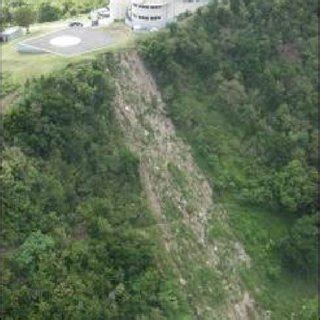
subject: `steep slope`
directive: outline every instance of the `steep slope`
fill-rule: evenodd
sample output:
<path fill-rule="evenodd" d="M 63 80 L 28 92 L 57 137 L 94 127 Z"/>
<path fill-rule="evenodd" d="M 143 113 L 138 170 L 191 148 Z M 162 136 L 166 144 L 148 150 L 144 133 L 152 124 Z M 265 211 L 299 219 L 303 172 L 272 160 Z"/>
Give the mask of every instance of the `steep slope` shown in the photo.
<path fill-rule="evenodd" d="M 115 89 L 113 79 L 104 73 L 105 67 L 102 58 L 94 61 L 73 65 L 64 70 L 40 79 L 35 79 L 28 84 L 19 100 L 3 117 L 4 145 L 0 178 L 1 193 L 0 272 L 1 281 L 0 312 L 1 319 L 86 319 L 90 320 L 107 319 L 176 319 L 181 303 L 167 271 L 159 268 L 158 259 L 161 254 L 152 216 L 143 195 L 139 175 L 139 160 L 125 147 L 113 110 L 113 105 Z"/>
<path fill-rule="evenodd" d="M 250 295 L 243 286 L 239 274 L 240 269 L 250 267 L 250 261 L 241 244 L 234 238 L 228 224 L 228 220 L 222 207 L 213 203 L 212 190 L 206 178 L 194 162 L 190 149 L 176 134 L 174 126 L 166 114 L 162 98 L 152 77 L 135 51 L 119 55 L 116 63 L 117 67 L 112 71 L 116 79 L 116 110 L 119 121 L 124 133 L 128 140 L 128 147 L 140 158 L 140 174 L 146 195 L 162 234 L 163 243 L 169 255 L 169 263 L 174 271 L 193 311 L 192 318 L 203 319 L 255 319 L 257 315 L 256 307 Z M 218 240 L 208 236 L 209 227 L 212 223 L 216 225 L 224 236 Z"/>
<path fill-rule="evenodd" d="M 4 227 L 1 231 L 0 260 L 1 280 L 0 317 L 11 319 L 80 319 L 171 320 L 216 319 L 315 320 L 318 312 L 316 277 L 319 224 L 317 213 L 319 206 L 316 193 L 318 132 L 317 115 L 317 16 L 316 1 L 291 0 L 230 0 L 230 6 L 213 4 L 178 24 L 172 24 L 165 30 L 146 37 L 137 44 L 140 56 L 135 51 L 102 55 L 93 61 L 70 65 L 62 71 L 30 82 L 12 108 L 4 114 L 4 149 L 0 180 L 3 192 Z M 7 96 L 9 105 L 17 96 Z"/>
<path fill-rule="evenodd" d="M 252 261 L 250 270 L 241 272 L 243 279 L 258 303 L 271 314 L 271 319 L 293 319 L 313 320 L 317 318 L 318 309 L 316 279 L 318 265 L 319 203 L 317 198 L 318 170 L 318 152 L 317 67 L 318 9 L 316 1 L 264 0 L 232 0 L 220 5 L 216 3 L 208 6 L 183 23 L 169 25 L 168 29 L 140 42 L 139 51 L 156 80 L 165 102 L 167 113 L 174 123 L 177 132 L 192 148 L 192 154 L 213 188 L 215 202 L 222 203 L 227 208 L 232 230 L 241 240 Z M 221 235 L 221 229 L 213 224 L 209 234 L 215 238 Z"/>

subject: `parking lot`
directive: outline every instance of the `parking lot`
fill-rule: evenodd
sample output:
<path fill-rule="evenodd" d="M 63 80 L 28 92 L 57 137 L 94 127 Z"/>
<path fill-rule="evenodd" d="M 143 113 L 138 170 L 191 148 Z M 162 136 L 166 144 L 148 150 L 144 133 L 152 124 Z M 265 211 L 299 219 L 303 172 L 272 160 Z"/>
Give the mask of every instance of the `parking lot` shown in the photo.
<path fill-rule="evenodd" d="M 106 32 L 98 29 L 87 27 L 73 27 L 57 31 L 40 37 L 29 39 L 19 44 L 18 48 L 19 52 L 30 52 L 28 53 L 37 52 L 47 52 L 65 56 L 74 56 L 100 49 L 104 48 L 113 43 L 112 37 Z"/>

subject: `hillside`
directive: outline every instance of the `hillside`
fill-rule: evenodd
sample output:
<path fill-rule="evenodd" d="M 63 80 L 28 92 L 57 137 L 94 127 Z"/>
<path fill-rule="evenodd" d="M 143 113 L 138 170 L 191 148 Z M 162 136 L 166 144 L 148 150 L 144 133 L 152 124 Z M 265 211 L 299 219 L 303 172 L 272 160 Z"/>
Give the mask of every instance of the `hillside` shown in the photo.
<path fill-rule="evenodd" d="M 252 259 L 252 269 L 243 272 L 243 279 L 259 303 L 276 319 L 289 319 L 295 314 L 300 319 L 312 319 L 316 317 L 317 303 L 316 299 L 317 239 L 317 147 L 318 143 L 317 84 L 317 5 L 315 1 L 272 1 L 267 4 L 263 1 L 231 1 L 231 8 L 212 5 L 184 23 L 171 25 L 168 31 L 140 44 L 140 52 L 153 73 L 161 90 L 168 114 L 172 119 L 180 137 L 192 146 L 193 155 L 211 183 L 214 193 L 214 199 L 227 210 L 233 231 L 244 245 L 247 252 Z M 222 236 L 220 228 L 213 224 L 210 234 L 215 238 Z"/>
<path fill-rule="evenodd" d="M 241 244 L 234 238 L 221 208 L 213 204 L 211 188 L 192 158 L 189 148 L 177 137 L 170 119 L 165 116 L 160 94 L 136 53 L 100 56 L 97 61 L 69 65 L 65 71 L 31 81 L 25 87 L 23 96 L 4 116 L 4 133 L 5 143 L 1 181 L 3 191 L 4 226 L 1 235 L 2 316 L 10 318 L 55 318 L 60 315 L 72 319 L 140 319 L 169 319 L 220 318 L 226 315 L 248 319 L 249 314 L 256 314 L 253 301 L 240 280 L 239 268 L 250 264 Z M 214 219 L 229 236 L 223 241 L 207 238 L 208 222 Z"/>
<path fill-rule="evenodd" d="M 1 235 L 1 317 L 7 319 L 135 319 L 143 316 L 148 319 L 174 318 L 183 306 L 183 301 L 175 291 L 175 283 L 165 265 L 160 269 L 162 249 L 158 242 L 158 234 L 154 220 L 147 205 L 139 179 L 138 160 L 126 147 L 114 117 L 113 103 L 115 95 L 115 85 L 113 79 L 105 74 L 106 63 L 101 57 L 98 61 L 69 66 L 66 70 L 28 83 L 20 100 L 4 118 L 5 147 L 3 153 L 1 180 L 4 217 Z"/>
<path fill-rule="evenodd" d="M 117 82 L 117 95 L 116 108 L 120 124 L 127 139 L 128 147 L 140 158 L 140 177 L 151 209 L 161 232 L 162 241 L 167 253 L 167 262 L 174 273 L 180 284 L 180 290 L 184 293 L 189 304 L 189 312 L 188 319 L 220 319 L 226 317 L 234 319 L 249 319 L 257 313 L 255 304 L 240 277 L 240 269 L 250 268 L 250 260 L 240 242 L 234 237 L 227 221 L 227 217 L 219 204 L 214 204 L 210 185 L 192 157 L 190 147 L 186 144 L 177 135 L 171 120 L 166 114 L 165 105 L 154 81 L 139 57 L 135 52 L 118 55 L 117 66 L 112 72 Z M 212 224 L 219 228 L 224 237 L 220 238 L 211 237 L 209 233 Z"/>
<path fill-rule="evenodd" d="M 3 145 L 1 177 L 3 227 L 1 231 L 0 262 L 1 282 L 0 317 L 6 319 L 138 319 L 224 320 L 285 319 L 315 320 L 318 312 L 316 280 L 318 227 L 317 178 L 317 6 L 315 1 L 295 1 L 231 0 L 230 6 L 213 4 L 162 31 L 140 39 L 134 48 L 87 57 L 62 66 L 58 71 L 29 80 L 16 92 L 15 101 L 2 116 Z"/>

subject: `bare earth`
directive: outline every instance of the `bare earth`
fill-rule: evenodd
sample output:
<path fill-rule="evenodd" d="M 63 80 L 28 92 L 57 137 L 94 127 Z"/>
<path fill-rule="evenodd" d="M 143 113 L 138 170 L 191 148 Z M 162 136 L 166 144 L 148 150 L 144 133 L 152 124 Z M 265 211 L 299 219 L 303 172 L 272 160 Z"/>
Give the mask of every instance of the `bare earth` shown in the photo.
<path fill-rule="evenodd" d="M 229 227 L 226 213 L 220 206 L 213 203 L 212 190 L 206 178 L 195 163 L 189 146 L 177 135 L 173 124 L 166 114 L 165 106 L 161 99 L 161 95 L 151 75 L 147 70 L 136 52 L 131 52 L 118 55 L 121 67 L 117 77 L 117 100 L 116 110 L 118 119 L 125 134 L 130 148 L 140 159 L 140 173 L 145 192 L 163 238 L 163 245 L 166 249 L 170 258 L 173 269 L 188 297 L 193 310 L 195 319 L 237 319 L 241 320 L 265 318 L 258 315 L 257 308 L 251 296 L 243 286 L 238 271 L 241 266 L 250 268 L 250 260 L 241 244 L 232 236 L 216 240 L 208 239 L 209 226 L 215 223 L 221 225 L 226 232 L 232 234 Z M 223 303 L 215 306 L 213 300 L 209 297 L 214 297 L 214 279 L 200 286 L 191 285 L 194 270 L 205 270 L 214 271 L 222 282 L 226 297 Z M 179 216 L 175 221 L 169 220 L 164 210 L 165 204 L 169 199 L 179 211 Z M 185 183 L 181 184 L 177 183 L 171 171 L 167 169 L 171 165 L 183 174 Z"/>

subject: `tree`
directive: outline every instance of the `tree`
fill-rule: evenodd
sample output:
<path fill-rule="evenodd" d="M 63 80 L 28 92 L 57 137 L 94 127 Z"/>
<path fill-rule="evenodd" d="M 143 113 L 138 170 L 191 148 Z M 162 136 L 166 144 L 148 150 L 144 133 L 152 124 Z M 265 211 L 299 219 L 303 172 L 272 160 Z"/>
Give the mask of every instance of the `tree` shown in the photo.
<path fill-rule="evenodd" d="M 38 21 L 41 22 L 48 22 L 55 21 L 59 19 L 61 14 L 60 9 L 52 5 L 48 2 L 44 2 L 46 3 L 41 3 L 40 7 L 39 5 L 38 17 Z"/>
<path fill-rule="evenodd" d="M 313 169 L 309 169 L 298 160 L 292 160 L 291 162 L 275 175 L 274 181 L 276 196 L 278 203 L 286 209 L 292 212 L 312 210 L 315 205 L 317 189 L 316 184 L 317 172 Z"/>
<path fill-rule="evenodd" d="M 35 12 L 29 7 L 28 6 L 24 6 L 17 9 L 16 8 L 14 15 L 14 19 L 15 23 L 19 26 L 24 27 L 27 29 L 27 33 L 29 33 L 29 28 L 31 24 L 35 22 L 36 16 Z"/>
<path fill-rule="evenodd" d="M 281 242 L 280 246 L 283 256 L 284 261 L 293 268 L 298 271 L 302 272 L 311 271 L 315 271 L 317 268 L 317 250 L 318 252 L 317 244 L 318 232 L 317 220 L 318 220 L 316 215 L 305 215 L 296 222 L 290 231 L 289 236 L 285 237 Z"/>
<path fill-rule="evenodd" d="M 24 0 L 9 0 L 8 5 L 8 7 L 13 8 L 21 7 L 25 5 L 26 4 Z"/>
<path fill-rule="evenodd" d="M 44 255 L 54 248 L 55 243 L 52 237 L 42 234 L 39 230 L 30 234 L 23 244 L 21 245 L 14 258 L 14 261 L 19 269 L 24 270 L 28 272 L 32 272 L 36 269 L 38 261 L 44 258 Z"/>
<path fill-rule="evenodd" d="M 236 16 L 239 13 L 240 9 L 240 0 L 231 0 L 230 5 L 231 10 Z"/>
<path fill-rule="evenodd" d="M 4 6 L 1 11 L 0 14 L 0 20 L 1 26 L 0 24 L 1 30 L 5 29 L 6 26 L 11 24 L 12 22 L 12 15 L 9 8 L 10 7 Z"/>
<path fill-rule="evenodd" d="M 62 15 L 68 15 L 72 16 L 76 14 L 76 10 L 75 5 L 72 0 L 64 0 L 61 4 L 61 9 Z"/>

